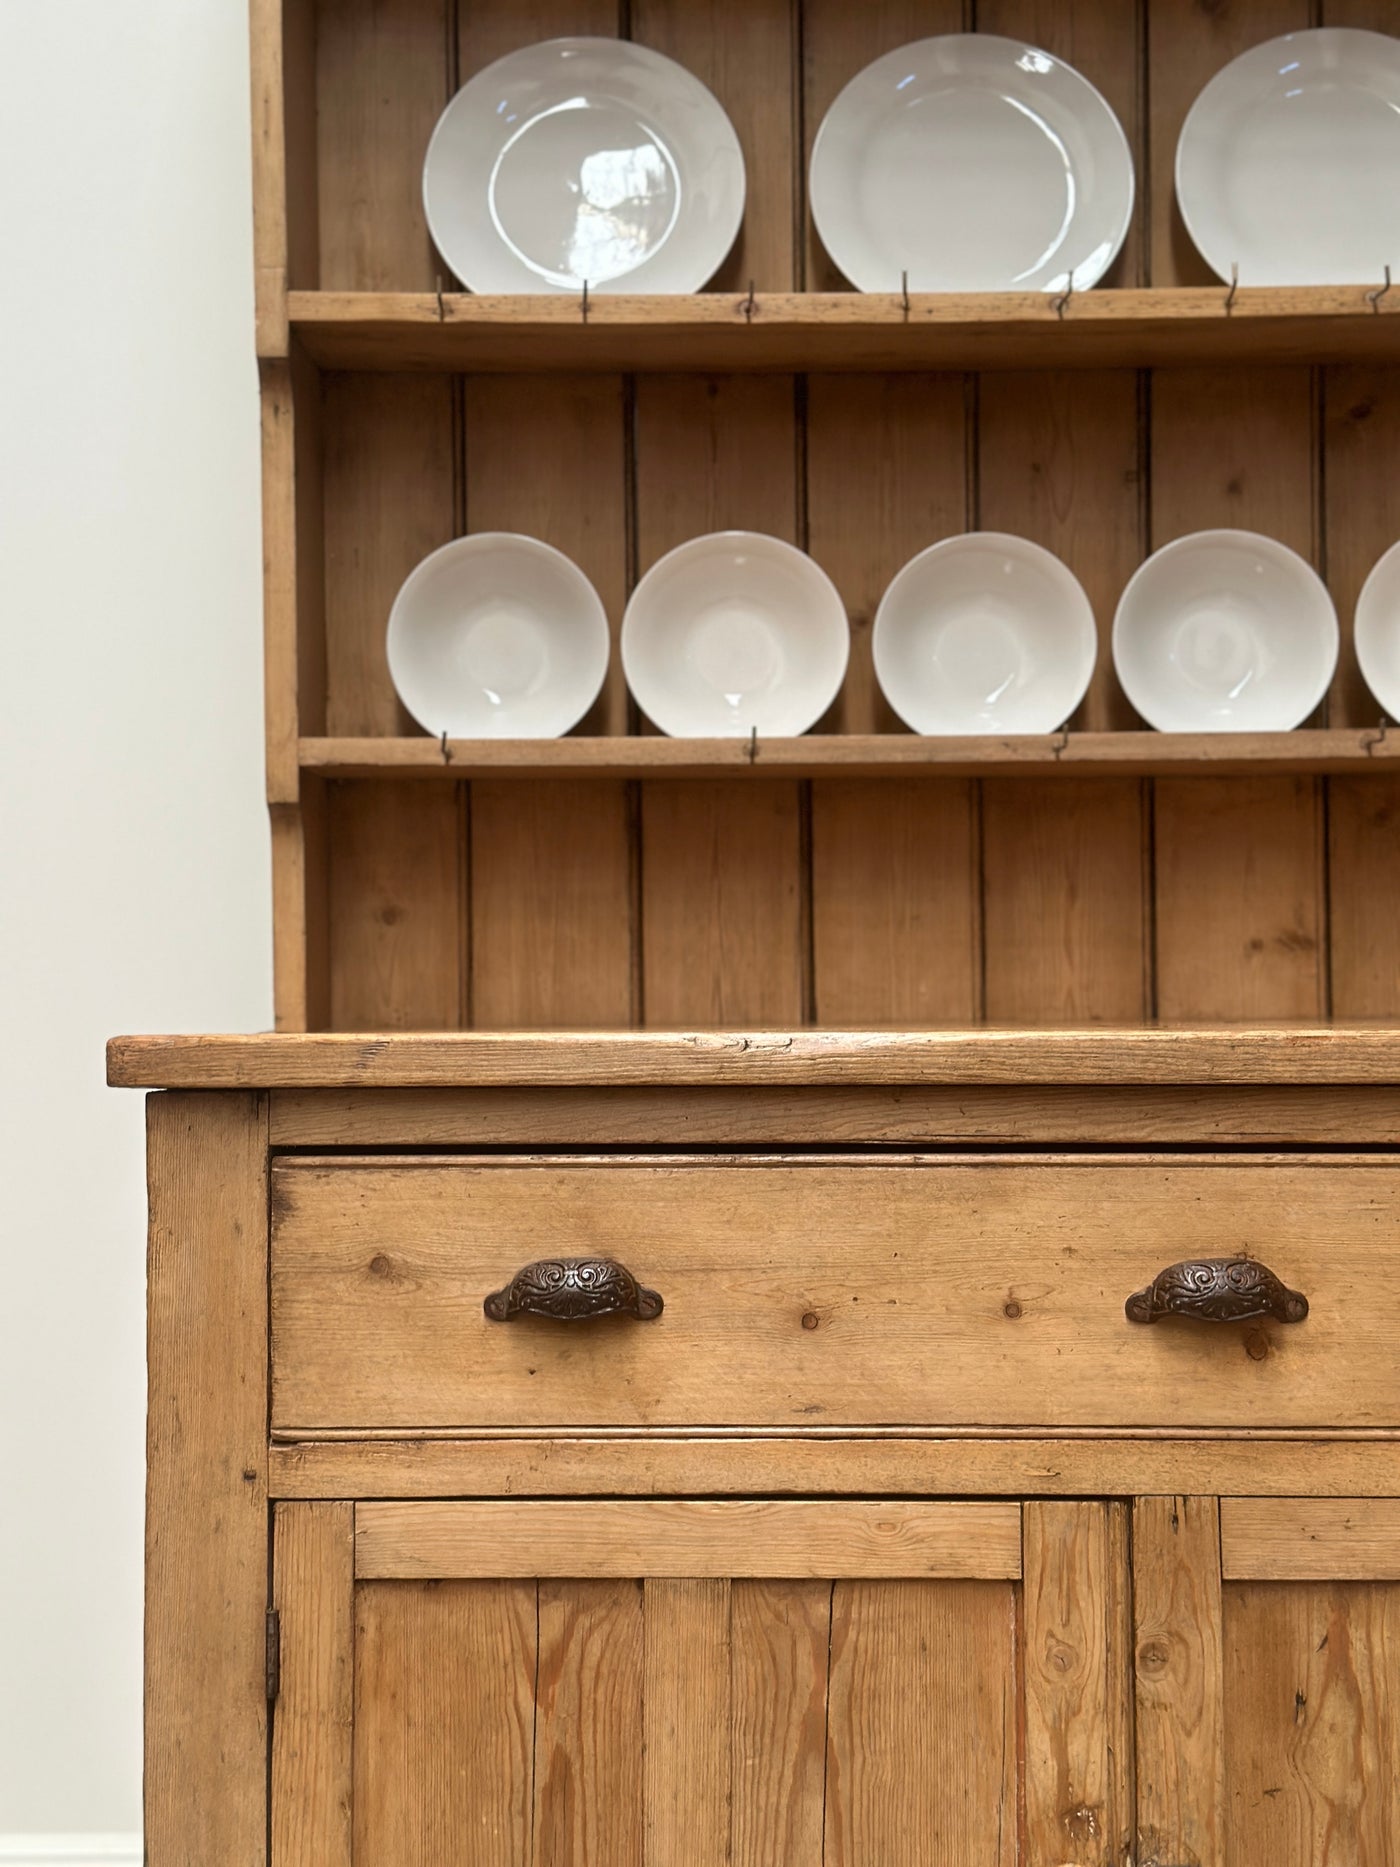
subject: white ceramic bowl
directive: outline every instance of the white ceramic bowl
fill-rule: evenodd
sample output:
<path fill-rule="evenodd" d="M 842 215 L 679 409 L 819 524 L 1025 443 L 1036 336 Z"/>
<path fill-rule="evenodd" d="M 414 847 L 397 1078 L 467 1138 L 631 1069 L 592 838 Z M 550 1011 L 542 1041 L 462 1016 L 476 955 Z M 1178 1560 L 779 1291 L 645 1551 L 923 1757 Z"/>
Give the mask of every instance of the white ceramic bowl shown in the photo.
<path fill-rule="evenodd" d="M 1400 38 L 1350 28 L 1325 28 L 1286 35 L 1250 48 L 1216 75 L 1198 96 L 1183 125 L 1176 154 L 1176 191 L 1183 219 L 1200 253 L 1222 279 L 1231 279 L 1234 264 L 1244 286 L 1381 283 L 1387 263 L 1400 275 Z"/>
<path fill-rule="evenodd" d="M 1284 731 L 1300 725 L 1323 699 L 1337 663 L 1339 637 L 1336 612 L 1324 584 L 1305 559 L 1274 539 L 1245 531 L 1215 530 L 1184 536 L 1158 550 L 1137 570 L 1120 599 L 1113 630 L 1114 663 L 1127 698 L 1152 727 L 1165 731 Z"/>
<path fill-rule="evenodd" d="M 609 660 L 610 640 L 606 612 L 592 584 L 566 555 L 539 540 L 510 533 L 479 533 L 452 542 L 427 557 L 408 577 L 395 600 L 388 625 L 387 656 L 393 683 L 405 707 L 427 732 L 458 738 L 559 737 L 579 722 L 600 692 Z"/>
<path fill-rule="evenodd" d="M 639 582 L 624 617 L 620 648 L 627 682 L 644 713 L 667 734 L 685 736 L 785 736 L 805 733 L 835 700 L 845 674 L 849 652 L 849 622 L 835 585 L 811 558 L 788 543 L 765 534 L 731 530 L 690 540 L 660 559 Z"/>
<path fill-rule="evenodd" d="M 439 252 L 465 286 L 479 293 L 581 292 L 687 293 L 700 290 L 724 260 L 743 220 L 745 164 L 734 128 L 714 95 L 682 66 L 645 46 L 607 38 L 568 38 L 535 44 L 508 55 L 476 74 L 456 95 L 439 121 L 426 156 L 423 187 L 427 221 Z"/>
<path fill-rule="evenodd" d="M 1133 213 L 1134 177 L 1130 147 L 1113 111 L 1094 87 L 1063 61 L 1016 40 L 976 32 L 915 41 L 874 61 L 842 90 L 820 126 L 811 158 L 810 191 L 813 215 L 827 252 L 853 284 L 865 291 L 898 292 L 906 270 L 911 289 L 924 291 L 1083 290 L 1097 283 L 1121 247 Z"/>
<path fill-rule="evenodd" d="M 1400 543 L 1395 544 L 1378 560 L 1358 596 L 1354 625 L 1354 641 L 1360 669 L 1373 695 L 1390 718 L 1400 720 Z"/>
<path fill-rule="evenodd" d="M 1042 733 L 1058 730 L 1080 704 L 1093 673 L 1097 650 L 1095 619 L 1086 593 L 1068 568 L 1053 554 L 1023 537 L 979 531 L 948 538 L 919 553 L 895 577 L 877 609 L 872 641 L 875 670 L 882 690 L 897 714 L 916 732 L 931 735 Z"/>

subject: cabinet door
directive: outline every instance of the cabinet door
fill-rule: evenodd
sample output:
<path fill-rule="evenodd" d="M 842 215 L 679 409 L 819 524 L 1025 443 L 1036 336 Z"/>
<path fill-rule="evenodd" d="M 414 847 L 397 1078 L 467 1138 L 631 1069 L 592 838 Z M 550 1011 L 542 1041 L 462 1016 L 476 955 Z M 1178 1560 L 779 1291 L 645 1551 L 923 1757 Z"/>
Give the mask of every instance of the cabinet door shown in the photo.
<path fill-rule="evenodd" d="M 1128 1754 L 1127 1511 L 1097 1503 L 784 1501 L 622 1501 L 291 1504 L 277 1507 L 274 1562 L 283 1659 L 273 1738 L 274 1867 L 900 1867 L 1049 1867 L 1121 1863 L 1129 1835 L 1130 1793 L 1117 1774 Z"/>
<path fill-rule="evenodd" d="M 1219 1867 L 1391 1867 L 1400 1846 L 1400 1503 L 1390 1500 L 1153 1498 L 1136 1501 L 1133 1530 L 1137 1690 L 1139 1867 L 1186 1861 Z"/>

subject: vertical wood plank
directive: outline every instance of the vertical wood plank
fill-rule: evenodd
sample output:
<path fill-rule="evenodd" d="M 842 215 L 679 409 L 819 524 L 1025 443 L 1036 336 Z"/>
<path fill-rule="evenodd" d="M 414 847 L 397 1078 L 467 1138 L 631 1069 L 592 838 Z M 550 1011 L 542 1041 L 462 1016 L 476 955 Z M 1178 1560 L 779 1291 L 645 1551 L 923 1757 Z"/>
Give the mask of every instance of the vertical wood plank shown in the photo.
<path fill-rule="evenodd" d="M 333 735 L 389 735 L 420 730 L 399 705 L 388 671 L 384 640 L 390 612 L 401 584 L 421 560 L 453 537 L 455 530 L 455 477 L 451 380 L 444 376 L 327 374 L 324 380 L 324 439 L 326 623 L 326 730 Z"/>
<path fill-rule="evenodd" d="M 967 524 L 966 385 L 961 375 L 869 376 L 812 376 L 808 382 L 806 447 L 808 504 L 808 549 L 840 590 L 851 622 L 851 659 L 842 691 L 823 729 L 857 733 L 905 730 L 878 690 L 871 654 L 871 636 L 876 610 L 890 582 L 907 561 L 930 544 L 964 530 Z"/>
<path fill-rule="evenodd" d="M 1163 781 L 1156 785 L 1157 1014 L 1164 1020 L 1326 1016 L 1326 918 L 1322 855 L 1323 795 L 1319 780 Z M 1196 529 L 1236 526 L 1274 537 L 1313 561 L 1318 551 L 1312 383 L 1308 371 L 1262 369 L 1248 372 L 1206 371 L 1159 372 L 1154 380 L 1152 416 L 1152 528 L 1155 547 Z"/>
<path fill-rule="evenodd" d="M 1150 225 L 1150 283 L 1158 286 L 1211 284 L 1216 276 L 1198 254 L 1186 230 L 1176 201 L 1174 173 L 1177 142 L 1187 113 L 1206 83 L 1226 64 L 1252 46 L 1277 35 L 1306 28 L 1313 23 L 1310 0 L 1152 0 L 1148 8 L 1149 160 L 1146 177 Z"/>
<path fill-rule="evenodd" d="M 1135 782 L 1064 779 L 1049 785 L 1023 780 L 987 780 L 982 787 L 986 1017 L 994 1022 L 1046 1025 L 1076 1023 L 1136 1023 L 1145 1016 L 1149 979 L 1144 910 L 1145 879 L 1141 789 Z"/>
<path fill-rule="evenodd" d="M 433 252 L 422 205 L 422 164 L 434 126 L 450 95 L 448 0 L 320 0 L 317 24 L 318 81 L 317 104 L 321 287 L 333 291 L 412 291 L 432 288 L 445 267 Z"/>
<path fill-rule="evenodd" d="M 264 1666 L 268 1579 L 267 1418 L 267 1109 L 264 1097 L 232 1093 L 159 1093 L 148 1098 L 148 1357 L 145 1636 L 144 1831 L 147 1859 L 157 1867 L 195 1860 L 208 1867 L 256 1867 L 267 1860 L 267 1712 Z"/>
<path fill-rule="evenodd" d="M 1132 1841 L 1133 1811 L 1124 1798 L 1120 1764 L 1114 1753 L 1119 1693 L 1114 1666 L 1126 1658 L 1114 1617 L 1126 1577 L 1126 1551 L 1110 1536 L 1110 1505 L 1093 1503 L 1031 1501 L 1023 1506 L 1026 1860 L 1033 1867 L 1118 1867 Z M 1115 1557 L 1124 1564 L 1122 1575 L 1114 1574 Z"/>
<path fill-rule="evenodd" d="M 1364 778 L 1330 780 L 1331 1011 L 1338 1020 L 1400 1018 L 1400 791 L 1400 784 L 1394 778 Z"/>
<path fill-rule="evenodd" d="M 533 1582 L 361 1583 L 356 1590 L 354 1783 L 354 1859 L 380 1867 L 424 1867 L 449 1860 L 457 1867 L 530 1867 L 533 1794 L 534 1686 L 537 1661 L 536 1589 Z"/>
<path fill-rule="evenodd" d="M 1356 661 L 1353 628 L 1357 596 L 1376 561 L 1400 536 L 1400 487 L 1392 466 L 1400 454 L 1400 369 L 1358 365 L 1328 369 L 1323 375 L 1324 531 L 1326 580 L 1338 612 L 1342 640 L 1337 671 L 1329 697 L 1328 724 L 1335 726 L 1370 726 L 1378 723 L 1382 709 L 1367 688 Z"/>
<path fill-rule="evenodd" d="M 353 1505 L 346 1503 L 278 1503 L 274 1520 L 273 1596 L 281 1621 L 280 1687 L 273 1723 L 271 1790 L 272 1857 L 279 1867 L 352 1867 L 354 1578 L 353 1573 Z"/>
<path fill-rule="evenodd" d="M 317 77 L 317 0 L 282 0 L 284 135 L 286 185 L 285 242 L 286 283 L 292 289 L 316 289 L 320 282 L 320 258 Z M 255 7 L 264 14 L 276 6 L 276 0 L 254 0 Z M 255 204 L 255 227 L 261 207 Z M 260 129 L 255 120 L 255 137 Z"/>
<path fill-rule="evenodd" d="M 744 219 L 733 250 L 710 285 L 716 291 L 746 290 L 751 280 L 762 291 L 787 291 L 796 285 L 796 127 L 797 116 L 795 64 L 796 15 L 792 0 L 755 0 L 737 9 L 722 0 L 631 0 L 631 38 L 676 60 L 713 90 L 734 124 L 746 162 L 747 192 Z"/>
<path fill-rule="evenodd" d="M 649 1579 L 645 1584 L 644 1790 L 646 1867 L 723 1867 L 730 1859 L 731 1797 L 731 1740 L 730 1581 L 724 1580 Z"/>
<path fill-rule="evenodd" d="M 1229 1584 L 1225 1590 L 1224 1674 L 1228 1860 L 1287 1862 L 1289 1867 L 1383 1866 L 1392 1858 L 1400 1824 L 1400 1698 L 1395 1684 L 1394 1657 L 1400 1637 L 1400 1591 L 1392 1586 L 1360 1584 Z"/>
<path fill-rule="evenodd" d="M 1213 1498 L 1149 1497 L 1134 1501 L 1133 1552 L 1136 1656 L 1138 1858 L 1142 1867 L 1171 1867 L 1192 1860 L 1202 1867 L 1223 1867 L 1226 1861 L 1222 1623 L 1218 1501 Z"/>
<path fill-rule="evenodd" d="M 1143 178 L 1145 147 L 1141 81 L 1143 8 L 1133 4 L 1104 4 L 1104 0 L 976 0 L 976 30 L 1020 39 L 1065 60 L 1097 87 L 1118 117 L 1131 150 L 1136 176 Z M 1144 186 L 1139 178 L 1132 221 L 1120 255 L 1104 277 L 1105 288 L 1139 285 L 1143 258 Z"/>
<path fill-rule="evenodd" d="M 643 1608 L 641 1586 L 634 1582 L 550 1581 L 539 1584 L 539 1660 L 536 1699 L 535 1768 L 532 1862 L 538 1867 L 639 1867 L 643 1858 L 642 1812 Z"/>
<path fill-rule="evenodd" d="M 475 784 L 471 794 L 472 1017 L 477 1026 L 626 1026 L 632 1018 L 630 813 L 627 786 L 617 783 L 527 785 Z M 613 661 L 604 694 L 582 730 L 615 733 L 627 731 L 627 696 L 616 644 L 626 593 L 626 513 L 623 392 L 620 378 L 469 378 L 465 391 L 467 521 L 471 531 L 514 531 L 543 539 L 566 553 L 592 581 L 607 609 L 614 634 Z"/>
<path fill-rule="evenodd" d="M 797 786 L 785 781 L 746 785 L 684 781 L 643 785 L 644 1020 L 652 1027 L 784 1027 L 804 1022 L 804 961 L 800 883 L 801 830 Z"/>
<path fill-rule="evenodd" d="M 814 994 L 818 1021 L 837 1024 L 970 1021 L 976 1008 L 975 901 L 972 789 L 965 783 L 894 785 L 824 779 L 812 786 Z M 818 376 L 810 380 L 807 407 L 808 542 L 813 555 L 838 585 L 852 623 L 851 664 L 829 726 L 848 732 L 901 729 L 879 692 L 871 657 L 871 631 L 880 599 L 897 570 L 927 544 L 964 528 L 966 520 L 966 410 L 963 378 L 934 376 L 855 378 Z"/>
<path fill-rule="evenodd" d="M 865 0 L 857 7 L 845 0 L 801 0 L 805 144 L 802 162 L 804 210 L 812 144 L 827 112 L 844 86 L 872 61 L 905 44 L 932 35 L 972 29 L 972 0 Z M 803 288 L 813 291 L 838 291 L 850 288 L 825 251 L 808 214 L 803 212 Z"/>
<path fill-rule="evenodd" d="M 471 1016 L 476 1029 L 626 1028 L 632 1015 L 629 817 L 622 785 L 482 781 L 471 792 Z"/>
<path fill-rule="evenodd" d="M 821 1582 L 735 1581 L 731 1586 L 732 1664 L 731 1672 L 733 1821 L 730 1859 L 733 1867 L 819 1867 L 822 1861 L 827 1676 L 832 1588 Z"/>
<path fill-rule="evenodd" d="M 1159 1006 L 1164 1019 L 1183 1022 L 1319 1017 L 1325 1003 L 1322 818 L 1316 781 L 1301 779 L 1158 780 L 1156 866 Z"/>
<path fill-rule="evenodd" d="M 509 5 L 487 6 L 457 2 L 460 77 L 463 82 L 485 66 L 519 48 L 560 36 L 617 36 L 620 31 L 620 0 L 512 0 Z"/>
<path fill-rule="evenodd" d="M 821 780 L 812 786 L 814 987 L 817 1022 L 829 1026 L 927 1026 L 974 1022 L 978 1002 L 976 856 L 971 785 L 961 781 Z"/>
<path fill-rule="evenodd" d="M 741 790 L 731 783 L 657 781 L 641 786 L 642 1000 L 647 1025 L 803 1021 L 806 996 L 801 788 L 793 781 L 775 781 Z M 638 380 L 636 414 L 638 564 L 643 571 L 678 543 L 706 532 L 732 528 L 765 531 L 793 542 L 797 535 L 796 444 L 793 385 L 790 378 L 655 377 Z"/>
<path fill-rule="evenodd" d="M 1017 1856 L 1017 1699 L 1014 1590 L 1002 1583 L 838 1582 L 833 1595 L 826 1802 L 826 1867 L 870 1867 L 870 1863 L 917 1861 L 924 1867 L 1011 1867 Z"/>
<path fill-rule="evenodd" d="M 410 787 L 389 780 L 331 785 L 329 799 L 330 1028 L 355 1031 L 453 1029 L 463 1024 L 461 927 L 462 855 L 461 801 L 456 786 Z"/>
<path fill-rule="evenodd" d="M 329 1023 L 329 925 L 326 788 L 323 781 L 307 778 L 299 805 L 270 805 L 275 1028 L 279 1031 L 325 1030 Z"/>
<path fill-rule="evenodd" d="M 1013 778 L 983 785 L 982 835 L 985 1014 L 991 1022 L 1138 1022 L 1149 1009 L 1149 981 L 1143 788 L 1137 781 L 1078 781 L 1052 785 Z M 1128 721 L 1111 676 L 1110 628 L 1119 594 L 1141 557 L 1142 526 L 1136 377 L 1130 372 L 1095 373 L 1082 388 L 1052 374 L 986 375 L 981 380 L 979 411 L 979 521 L 982 527 L 1028 537 L 1061 557 L 1084 585 L 1100 626 L 1100 652 L 1096 681 L 1083 712 L 1084 723 L 1108 727 Z"/>

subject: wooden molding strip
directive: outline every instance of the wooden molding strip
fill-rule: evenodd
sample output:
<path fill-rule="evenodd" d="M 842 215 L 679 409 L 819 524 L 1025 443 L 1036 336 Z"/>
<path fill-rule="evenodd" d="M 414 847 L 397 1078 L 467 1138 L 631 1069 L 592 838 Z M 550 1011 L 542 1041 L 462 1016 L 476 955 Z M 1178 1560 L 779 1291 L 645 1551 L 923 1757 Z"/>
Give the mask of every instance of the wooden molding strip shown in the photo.
<path fill-rule="evenodd" d="M 1021 1572 L 1021 1513 L 1016 1503 L 913 1503 L 901 1501 L 502 1501 L 433 1503 L 370 1503 L 355 1506 L 355 1571 L 358 1578 L 385 1579 L 555 1577 L 727 1577 L 774 1578 L 913 1577 L 1018 1579 Z"/>
<path fill-rule="evenodd" d="M 1231 1439 L 1179 1436 L 972 1436 L 933 1434 L 839 1439 L 774 1435 L 739 1438 L 601 1435 L 326 1441 L 274 1445 L 269 1449 L 270 1489 L 279 1498 L 337 1499 L 603 1495 L 617 1496 L 827 1494 L 1062 1496 L 1208 1493 L 1214 1495 L 1400 1496 L 1400 1442 L 1296 1435 Z"/>
<path fill-rule="evenodd" d="M 584 321 L 577 298 L 293 291 L 288 307 L 292 330 L 317 364 L 338 370 L 631 371 L 985 370 L 1300 362 L 1393 361 L 1400 355 L 1400 308 L 1390 298 L 1371 302 L 1364 286 L 1325 288 L 1242 288 L 1232 295 L 1225 287 L 1099 290 L 1074 295 L 1059 313 L 1050 294 L 914 294 L 906 304 L 900 294 L 719 292 L 684 296 L 595 296 Z"/>
<path fill-rule="evenodd" d="M 924 737 L 907 733 L 810 735 L 755 740 L 648 735 L 519 740 L 438 741 L 422 735 L 301 739 L 301 769 L 326 777 L 402 778 L 459 782 L 483 777 L 524 779 L 566 775 L 600 780 L 636 777 L 687 779 L 722 776 L 749 782 L 778 777 L 980 777 L 1057 774 L 1072 776 L 1379 774 L 1400 770 L 1400 734 L 1371 728 L 1305 729 L 1284 733 L 1176 734 L 1144 730 L 999 737 Z"/>
<path fill-rule="evenodd" d="M 120 1036 L 107 1045 L 108 1082 L 117 1087 L 282 1088 L 685 1085 L 1074 1084 L 1400 1084 L 1400 1027 L 1379 1025 L 1038 1029 L 966 1027 L 917 1032 L 474 1032 Z"/>
<path fill-rule="evenodd" d="M 1221 1559 L 1224 1580 L 1296 1581 L 1400 1581 L 1400 1498 L 1312 1497 L 1221 1499 Z"/>

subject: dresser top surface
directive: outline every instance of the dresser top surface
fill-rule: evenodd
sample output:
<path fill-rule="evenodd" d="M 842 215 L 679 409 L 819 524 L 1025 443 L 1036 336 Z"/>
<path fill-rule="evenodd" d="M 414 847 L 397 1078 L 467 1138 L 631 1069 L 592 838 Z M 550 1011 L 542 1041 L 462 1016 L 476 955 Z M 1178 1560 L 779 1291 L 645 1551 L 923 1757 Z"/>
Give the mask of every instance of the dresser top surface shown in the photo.
<path fill-rule="evenodd" d="M 115 1087 L 229 1089 L 707 1086 L 1167 1084 L 1400 1084 L 1400 1027 L 1393 1025 L 1271 1025 L 1180 1028 L 950 1028 L 918 1031 L 678 1032 L 519 1032 L 118 1036 L 107 1047 L 108 1082 Z"/>

